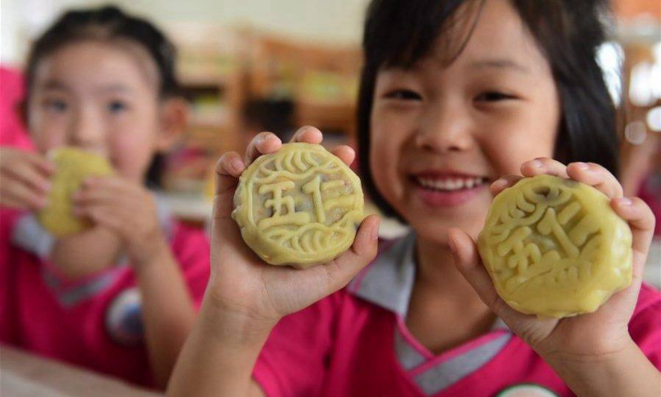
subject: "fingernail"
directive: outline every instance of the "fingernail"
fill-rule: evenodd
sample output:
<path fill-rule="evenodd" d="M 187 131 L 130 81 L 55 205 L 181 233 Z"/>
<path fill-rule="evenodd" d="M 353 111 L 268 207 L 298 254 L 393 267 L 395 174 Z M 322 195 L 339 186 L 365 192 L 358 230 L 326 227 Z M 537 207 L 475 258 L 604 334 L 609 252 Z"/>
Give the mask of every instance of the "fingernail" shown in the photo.
<path fill-rule="evenodd" d="M 243 169 L 243 165 L 242 161 L 237 158 L 231 161 L 231 167 L 237 172 L 241 172 Z"/>
<path fill-rule="evenodd" d="M 587 170 L 589 169 L 589 165 L 585 163 L 581 162 L 576 162 L 578 163 L 575 163 L 578 168 L 582 170 Z"/>
<path fill-rule="evenodd" d="M 372 240 L 377 240 L 379 236 L 379 232 L 380 220 L 376 222 L 371 231 L 371 235 L 370 236 Z"/>
<path fill-rule="evenodd" d="M 542 168 L 543 166 L 542 162 L 538 160 L 532 160 L 530 163 L 531 166 L 535 168 Z"/>
<path fill-rule="evenodd" d="M 621 198 L 619 200 L 620 205 L 627 206 L 631 206 L 633 203 L 634 202 L 630 199 L 625 197 Z"/>

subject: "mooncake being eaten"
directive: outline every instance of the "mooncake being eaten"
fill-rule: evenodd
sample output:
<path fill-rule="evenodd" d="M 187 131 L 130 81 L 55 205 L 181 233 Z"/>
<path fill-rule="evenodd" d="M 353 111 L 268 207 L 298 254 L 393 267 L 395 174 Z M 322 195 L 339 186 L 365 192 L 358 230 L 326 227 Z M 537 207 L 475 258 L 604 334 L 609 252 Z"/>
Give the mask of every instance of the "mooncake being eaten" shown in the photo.
<path fill-rule="evenodd" d="M 38 213 L 38 218 L 43 227 L 56 237 L 62 237 L 83 231 L 92 226 L 89 221 L 74 215 L 73 208 L 72 196 L 81 186 L 85 179 L 91 176 L 107 176 L 113 173 L 112 167 L 106 159 L 98 155 L 74 148 L 67 148 L 55 149 L 51 154 L 56 170 L 51 182 L 52 187 L 49 194 L 47 207 Z"/>
<path fill-rule="evenodd" d="M 304 143 L 286 143 L 277 153 L 261 156 L 243 172 L 234 197 L 235 210 L 232 215 L 240 227 L 242 236 L 249 247 L 266 262 L 273 265 L 286 264 L 301 268 L 329 261 L 348 249 L 353 242 L 357 228 L 363 218 L 363 196 L 360 180 L 350 168 L 320 145 Z"/>
<path fill-rule="evenodd" d="M 524 313 L 558 318 L 596 311 L 612 294 L 629 286 L 632 279 L 632 235 L 628 224 L 613 211 L 606 196 L 591 186 L 571 180 L 547 175 L 525 178 L 496 196 L 487 216 L 486 224 L 478 239 L 479 252 L 501 298 L 514 309 Z"/>

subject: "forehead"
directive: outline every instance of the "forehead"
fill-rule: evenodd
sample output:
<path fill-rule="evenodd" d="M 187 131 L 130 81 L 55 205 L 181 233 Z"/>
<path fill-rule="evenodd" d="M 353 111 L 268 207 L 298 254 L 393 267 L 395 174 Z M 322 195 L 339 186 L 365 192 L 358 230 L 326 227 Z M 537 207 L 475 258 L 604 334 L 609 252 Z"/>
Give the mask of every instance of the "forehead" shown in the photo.
<path fill-rule="evenodd" d="M 508 0 L 486 0 L 481 10 L 474 8 L 474 13 L 480 12 L 476 17 L 470 18 L 471 22 L 454 29 L 460 31 L 463 37 L 468 37 L 465 47 L 457 60 L 472 60 L 479 57 L 486 57 L 496 59 L 508 59 L 527 66 L 539 66 L 548 64 L 529 30 L 525 25 L 515 9 Z M 472 32 L 466 30 L 472 28 Z"/>
<path fill-rule="evenodd" d="M 445 23 L 448 27 L 443 29 L 425 57 L 416 62 L 411 69 L 435 70 L 464 71 L 468 66 L 476 70 L 484 70 L 472 66 L 492 66 L 496 69 L 525 71 L 532 75 L 550 74 L 550 65 L 539 48 L 533 36 L 509 0 L 487 0 L 467 2 Z"/>
<path fill-rule="evenodd" d="M 51 84 L 55 82 L 68 88 L 98 88 L 109 85 L 122 85 L 137 89 L 155 89 L 157 85 L 157 73 L 156 66 L 149 56 L 144 50 L 130 42 L 115 42 L 111 43 L 97 40 L 88 40 L 68 44 L 48 55 L 40 61 L 35 74 L 35 81 L 37 88 L 43 88 L 43 84 Z"/>

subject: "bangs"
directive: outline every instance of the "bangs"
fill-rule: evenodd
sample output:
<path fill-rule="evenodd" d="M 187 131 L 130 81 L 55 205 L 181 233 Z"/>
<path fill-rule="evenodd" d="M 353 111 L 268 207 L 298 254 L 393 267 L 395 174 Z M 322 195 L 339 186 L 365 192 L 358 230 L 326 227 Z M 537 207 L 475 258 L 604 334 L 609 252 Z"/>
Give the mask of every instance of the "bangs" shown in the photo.
<path fill-rule="evenodd" d="M 408 1 L 376 0 L 371 3 L 367 11 L 369 17 L 366 21 L 363 45 L 365 60 L 365 67 L 374 70 L 394 67 L 408 69 L 421 60 L 432 56 L 444 64 L 450 64 L 461 54 L 477 24 L 481 11 L 486 0 L 422 0 Z"/>

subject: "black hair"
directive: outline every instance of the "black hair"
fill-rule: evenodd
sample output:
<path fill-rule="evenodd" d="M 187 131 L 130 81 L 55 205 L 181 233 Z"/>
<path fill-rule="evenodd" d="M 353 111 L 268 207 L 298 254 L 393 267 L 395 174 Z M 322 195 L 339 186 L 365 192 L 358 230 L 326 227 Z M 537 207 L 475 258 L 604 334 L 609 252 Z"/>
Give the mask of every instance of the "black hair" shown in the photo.
<path fill-rule="evenodd" d="M 597 62 L 597 51 L 609 36 L 605 23 L 609 14 L 609 0 L 510 0 L 511 5 L 515 9 L 549 63 L 559 93 L 562 116 L 555 147 L 555 157 L 565 163 L 578 161 L 599 163 L 616 176 L 618 169 L 618 138 L 616 128 L 616 109 L 605 82 L 602 70 Z M 408 68 L 428 56 L 439 36 L 449 31 L 454 24 L 465 23 L 468 15 L 475 19 L 467 21 L 473 29 L 478 22 L 485 0 L 373 0 L 367 9 L 363 40 L 364 63 L 361 73 L 357 119 L 358 125 L 359 165 L 366 190 L 377 205 L 387 215 L 400 217 L 378 192 L 370 171 L 370 119 L 377 74 L 382 68 L 395 67 Z M 466 37 L 444 39 L 447 61 L 451 62 L 458 57 L 470 38 L 472 29 Z"/>
<path fill-rule="evenodd" d="M 168 98 L 182 95 L 175 73 L 176 55 L 176 48 L 160 30 L 147 20 L 127 14 L 115 6 L 103 6 L 99 8 L 76 10 L 72 10 L 65 13 L 35 41 L 28 55 L 26 66 L 27 102 L 29 102 L 34 82 L 36 71 L 41 60 L 67 45 L 81 41 L 92 40 L 108 41 L 117 40 L 124 40 L 138 45 L 146 51 L 155 64 L 159 73 L 158 92 L 160 98 Z M 158 188 L 161 184 L 163 154 L 155 154 L 147 174 L 147 185 Z"/>

